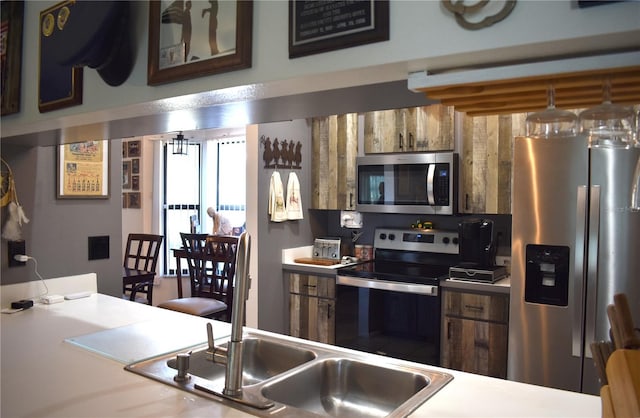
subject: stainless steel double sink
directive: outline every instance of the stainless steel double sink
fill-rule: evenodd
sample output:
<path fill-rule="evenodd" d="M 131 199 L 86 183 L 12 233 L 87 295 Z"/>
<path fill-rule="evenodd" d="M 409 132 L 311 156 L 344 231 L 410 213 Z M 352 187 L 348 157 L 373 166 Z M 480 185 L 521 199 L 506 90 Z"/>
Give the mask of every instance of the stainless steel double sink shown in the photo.
<path fill-rule="evenodd" d="M 315 417 L 319 416 L 342 417 L 394 417 L 407 416 L 453 379 L 451 375 L 413 363 L 345 349 L 301 341 L 288 337 L 255 331 L 245 333 L 243 341 L 243 392 L 252 398 L 268 401 L 274 405 L 266 409 L 258 409 L 217 396 L 214 392 L 222 392 L 225 376 L 225 365 L 212 362 L 206 345 L 191 350 L 188 372 L 190 377 L 185 381 L 176 381 L 173 377 L 177 375 L 176 352 L 128 365 L 127 370 L 198 395 L 226 403 L 230 406 L 258 416 L 281 417 Z"/>

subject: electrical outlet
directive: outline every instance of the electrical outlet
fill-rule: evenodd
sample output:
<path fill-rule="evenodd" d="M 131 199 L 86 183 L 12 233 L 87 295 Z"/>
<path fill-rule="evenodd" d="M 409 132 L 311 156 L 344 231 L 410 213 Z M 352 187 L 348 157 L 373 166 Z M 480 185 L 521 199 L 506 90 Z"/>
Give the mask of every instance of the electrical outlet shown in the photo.
<path fill-rule="evenodd" d="M 8 241 L 8 266 L 11 267 L 23 266 L 26 265 L 26 262 L 21 262 L 14 259 L 14 255 L 26 255 L 26 243 L 23 239 L 19 241 Z"/>

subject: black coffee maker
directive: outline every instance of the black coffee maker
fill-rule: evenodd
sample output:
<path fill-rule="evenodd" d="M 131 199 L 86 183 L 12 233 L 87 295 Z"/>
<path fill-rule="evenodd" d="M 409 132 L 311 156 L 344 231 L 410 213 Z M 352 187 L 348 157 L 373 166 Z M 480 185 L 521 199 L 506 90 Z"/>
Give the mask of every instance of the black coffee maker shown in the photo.
<path fill-rule="evenodd" d="M 495 264 L 496 250 L 496 246 L 493 239 L 493 221 L 485 219 L 472 218 L 463 220 L 458 224 L 460 262 L 460 267 L 473 268 L 492 268 Z"/>

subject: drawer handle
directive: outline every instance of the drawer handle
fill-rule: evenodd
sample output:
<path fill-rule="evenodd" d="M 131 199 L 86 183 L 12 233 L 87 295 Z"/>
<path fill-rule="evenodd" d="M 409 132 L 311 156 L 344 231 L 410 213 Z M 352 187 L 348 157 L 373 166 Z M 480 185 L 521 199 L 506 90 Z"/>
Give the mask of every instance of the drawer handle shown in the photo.
<path fill-rule="evenodd" d="M 314 285 L 305 284 L 304 286 L 303 284 L 304 287 L 309 288 L 315 288 L 318 286 Z"/>
<path fill-rule="evenodd" d="M 485 309 L 484 308 L 483 306 L 479 306 L 464 304 L 465 309 L 473 310 L 481 312 Z"/>

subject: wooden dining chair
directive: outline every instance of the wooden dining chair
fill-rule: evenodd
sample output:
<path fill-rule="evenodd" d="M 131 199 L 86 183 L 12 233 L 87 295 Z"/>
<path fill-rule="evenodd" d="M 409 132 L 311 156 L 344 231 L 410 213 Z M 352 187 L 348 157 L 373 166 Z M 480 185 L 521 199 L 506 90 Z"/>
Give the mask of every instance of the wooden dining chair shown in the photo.
<path fill-rule="evenodd" d="M 162 235 L 135 233 L 129 233 L 124 256 L 123 266 L 124 270 L 123 277 L 123 293 L 129 300 L 148 304 L 152 306 L 153 290 L 153 282 L 155 275 L 161 245 L 164 238 Z M 136 276 L 140 277 L 140 280 L 125 280 L 125 277 L 131 278 Z M 131 274 L 130 271 L 135 271 L 135 275 Z"/>
<path fill-rule="evenodd" d="M 236 258 L 238 238 L 227 236 L 208 236 L 204 234 L 189 234 L 181 233 L 189 271 L 191 296 L 169 300 L 158 305 L 159 307 L 173 310 L 193 315 L 222 320 L 229 322 L 231 317 Z"/>

